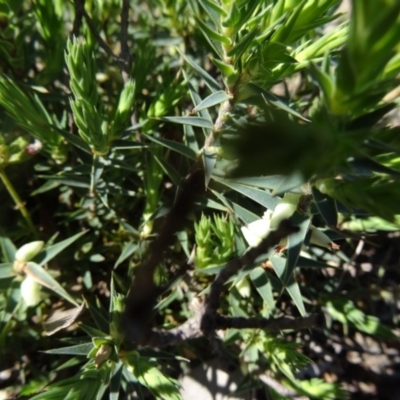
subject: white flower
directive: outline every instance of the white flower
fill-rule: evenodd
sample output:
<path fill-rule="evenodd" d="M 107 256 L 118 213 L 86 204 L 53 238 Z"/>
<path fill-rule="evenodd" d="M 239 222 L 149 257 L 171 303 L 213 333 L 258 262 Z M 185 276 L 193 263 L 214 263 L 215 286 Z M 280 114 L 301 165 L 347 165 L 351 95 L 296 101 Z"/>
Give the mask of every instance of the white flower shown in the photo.
<path fill-rule="evenodd" d="M 21 289 L 21 295 L 25 303 L 28 307 L 36 306 L 41 300 L 41 288 L 39 284 L 37 283 L 35 279 L 28 275 L 27 275 L 23 281 L 22 281 L 20 289 Z"/>

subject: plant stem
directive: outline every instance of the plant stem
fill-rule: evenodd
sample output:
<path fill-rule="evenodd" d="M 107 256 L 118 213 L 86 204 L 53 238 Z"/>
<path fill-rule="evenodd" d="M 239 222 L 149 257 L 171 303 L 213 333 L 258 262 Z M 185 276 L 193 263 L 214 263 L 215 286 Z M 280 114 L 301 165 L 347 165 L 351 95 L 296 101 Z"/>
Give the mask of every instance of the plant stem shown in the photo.
<path fill-rule="evenodd" d="M 2 181 L 8 192 L 14 201 L 17 208 L 21 213 L 27 224 L 30 230 L 35 237 L 39 237 L 38 232 L 32 221 L 32 220 L 28 211 L 11 182 L 8 177 L 4 169 L 0 168 L 0 177 Z"/>

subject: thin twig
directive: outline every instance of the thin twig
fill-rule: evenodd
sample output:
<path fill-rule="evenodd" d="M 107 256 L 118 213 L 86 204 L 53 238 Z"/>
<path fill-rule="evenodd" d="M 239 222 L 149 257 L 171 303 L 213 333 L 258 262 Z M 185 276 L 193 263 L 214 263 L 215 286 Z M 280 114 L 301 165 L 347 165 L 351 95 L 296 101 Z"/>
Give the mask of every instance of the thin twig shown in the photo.
<path fill-rule="evenodd" d="M 221 329 L 225 330 L 230 328 L 243 329 L 262 329 L 271 332 L 278 332 L 284 330 L 295 330 L 295 331 L 312 328 L 320 328 L 323 324 L 323 315 L 315 314 L 305 317 L 294 318 L 284 317 L 274 319 L 254 318 L 232 317 L 227 317 L 218 315 L 216 319 L 216 329 Z"/>
<path fill-rule="evenodd" d="M 262 329 L 271 332 L 279 332 L 285 330 L 291 330 L 296 331 L 306 329 L 321 329 L 324 324 L 324 318 L 322 314 L 315 314 L 305 317 L 294 318 L 284 317 L 275 319 L 227 317 L 216 314 L 215 327 L 220 330 L 225 330 L 230 328 L 245 329 Z M 189 340 L 203 336 L 201 325 L 205 310 L 203 305 L 196 303 L 194 311 L 194 316 L 189 319 L 179 327 L 169 330 L 163 330 L 153 329 L 146 335 L 140 343 L 143 346 L 157 347 L 158 348 L 181 344 Z M 214 350 L 219 353 L 220 347 L 216 341 L 215 333 L 213 333 L 211 343 Z"/>
<path fill-rule="evenodd" d="M 208 296 L 206 300 L 206 313 L 216 312 L 219 306 L 221 297 L 224 287 L 224 286 L 228 279 L 238 272 L 242 267 L 252 264 L 256 258 L 265 253 L 267 249 L 272 248 L 280 242 L 284 238 L 293 233 L 297 232 L 298 228 L 294 226 L 287 220 L 283 220 L 278 227 L 277 230 L 271 231 L 267 237 L 261 241 L 261 242 L 258 246 L 247 251 L 242 257 L 231 260 L 217 277 L 211 286 L 210 294 Z"/>
<path fill-rule="evenodd" d="M 38 232 L 24 203 L 21 199 L 18 193 L 12 183 L 9 179 L 8 176 L 3 168 L 0 168 L 0 178 L 4 185 L 6 189 L 12 198 L 17 208 L 20 212 L 31 232 L 35 238 L 39 236 Z"/>
<path fill-rule="evenodd" d="M 120 60 L 120 65 L 123 73 L 123 77 L 125 84 L 129 78 L 131 71 L 132 62 L 132 58 L 129 50 L 128 39 L 129 15 L 129 0 L 123 0 L 122 4 L 121 15 L 121 26 L 120 41 L 121 45 Z"/>
<path fill-rule="evenodd" d="M 80 0 L 74 0 L 75 18 L 74 17 L 73 28 L 71 34 L 72 37 L 80 35 L 79 34 L 79 33 L 82 23 L 82 21 L 84 13 L 84 5 L 82 1 Z"/>
<path fill-rule="evenodd" d="M 162 262 L 164 255 L 164 251 L 174 242 L 174 233 L 179 230 L 186 216 L 192 208 L 196 197 L 204 192 L 204 172 L 202 168 L 197 168 L 190 173 L 185 179 L 175 202 L 171 210 L 167 216 L 157 238 L 150 245 L 147 257 L 136 269 L 135 278 L 126 301 L 126 307 L 123 320 L 124 327 L 127 337 L 131 340 L 140 343 L 148 334 L 149 328 L 149 324 L 157 297 L 160 293 L 161 288 L 156 286 L 154 282 L 154 274 L 156 267 Z"/>

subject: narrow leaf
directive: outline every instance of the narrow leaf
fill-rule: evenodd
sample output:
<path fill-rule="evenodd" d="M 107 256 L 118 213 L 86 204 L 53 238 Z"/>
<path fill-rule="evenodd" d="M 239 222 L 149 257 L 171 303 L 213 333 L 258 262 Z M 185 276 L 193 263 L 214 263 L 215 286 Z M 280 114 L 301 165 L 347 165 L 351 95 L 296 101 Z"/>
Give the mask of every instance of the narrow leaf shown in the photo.
<path fill-rule="evenodd" d="M 88 343 L 87 343 L 61 348 L 44 351 L 44 353 L 49 354 L 70 355 L 76 355 L 87 356 L 87 355 L 93 348 L 94 347 L 92 342 Z"/>
<path fill-rule="evenodd" d="M 34 260 L 41 266 L 42 266 L 52 259 L 62 251 L 73 243 L 86 233 L 86 231 L 77 234 L 73 236 L 54 245 L 50 246 L 43 251 L 37 256 L 36 256 Z"/>
<path fill-rule="evenodd" d="M 287 251 L 287 262 L 285 268 L 284 276 L 282 278 L 284 285 L 286 286 L 293 276 L 293 273 L 296 267 L 298 258 L 300 254 L 301 250 L 303 244 L 309 228 L 311 221 L 308 216 L 296 213 L 290 219 L 293 224 L 298 226 L 299 231 L 289 236 L 287 242 L 288 242 Z"/>
<path fill-rule="evenodd" d="M 215 92 L 210 95 L 199 103 L 193 110 L 192 112 L 197 112 L 210 107 L 214 106 L 223 102 L 229 99 L 231 98 L 229 97 L 225 91 L 220 90 L 220 91 Z"/>
<path fill-rule="evenodd" d="M 0 279 L 13 278 L 11 277 L 15 276 L 13 265 L 12 263 L 4 263 L 0 264 Z"/>
<path fill-rule="evenodd" d="M 336 227 L 338 222 L 338 214 L 336 205 L 336 201 L 331 197 L 327 195 L 322 193 L 317 189 L 313 186 L 312 191 L 316 206 L 322 217 L 326 223 L 330 227 Z"/>
<path fill-rule="evenodd" d="M 269 209 L 273 210 L 278 203 L 280 199 L 271 195 L 271 194 L 264 190 L 259 189 L 249 186 L 235 183 L 234 181 L 213 177 L 213 179 L 222 184 L 242 194 L 260 204 Z"/>
<path fill-rule="evenodd" d="M 213 78 L 202 68 L 195 62 L 184 54 L 178 49 L 177 49 L 180 54 L 187 63 L 204 79 L 204 81 L 210 90 L 213 92 L 221 90 L 221 87 L 214 78 Z"/>
<path fill-rule="evenodd" d="M 187 125 L 204 128 L 209 129 L 213 129 L 213 123 L 207 119 L 206 118 L 198 117 L 189 116 L 185 117 L 165 117 L 159 118 L 162 120 L 174 123 L 182 124 Z"/>
<path fill-rule="evenodd" d="M 118 267 L 118 266 L 135 252 L 138 247 L 138 244 L 136 243 L 130 242 L 125 245 L 120 255 L 114 265 L 114 269 Z"/>
<path fill-rule="evenodd" d="M 145 137 L 151 141 L 169 149 L 179 153 L 188 158 L 193 159 L 191 160 L 196 160 L 196 153 L 189 147 L 181 143 L 170 140 L 165 139 L 155 138 L 156 137 L 150 135 L 142 134 Z"/>
<path fill-rule="evenodd" d="M 272 287 L 267 275 L 266 271 L 261 267 L 255 267 L 250 273 L 250 278 L 259 294 L 268 306 L 268 316 L 274 311 L 275 307 L 275 302 L 273 296 Z"/>
<path fill-rule="evenodd" d="M 26 268 L 25 272 L 32 277 L 40 284 L 53 291 L 74 305 L 78 307 L 78 304 L 66 291 L 49 273 L 38 264 L 32 262 L 28 262 Z"/>

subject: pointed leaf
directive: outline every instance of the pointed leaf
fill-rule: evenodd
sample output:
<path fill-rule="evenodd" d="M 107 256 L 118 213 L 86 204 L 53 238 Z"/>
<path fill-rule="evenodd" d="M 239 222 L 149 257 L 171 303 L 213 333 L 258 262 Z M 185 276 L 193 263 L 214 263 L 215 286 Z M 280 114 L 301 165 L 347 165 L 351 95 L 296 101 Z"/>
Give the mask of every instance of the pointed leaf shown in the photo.
<path fill-rule="evenodd" d="M 207 13 L 213 21 L 216 26 L 219 26 L 221 19 L 225 17 L 227 15 L 224 9 L 220 7 L 221 6 L 212 0 L 198 0 L 198 2 L 203 8 Z"/>
<path fill-rule="evenodd" d="M 299 228 L 299 231 L 290 235 L 287 240 L 288 243 L 287 248 L 287 262 L 285 268 L 284 276 L 281 278 L 285 286 L 286 286 L 293 276 L 293 273 L 297 265 L 297 261 L 299 257 L 301 250 L 303 244 L 309 229 L 311 222 L 310 218 L 306 215 L 301 215 L 296 212 L 295 215 L 290 218 L 291 222 Z"/>
<path fill-rule="evenodd" d="M 224 91 L 220 90 L 220 91 L 215 92 L 210 95 L 199 103 L 192 111 L 194 113 L 210 107 L 214 106 L 223 102 L 230 99 L 230 96 Z"/>
<path fill-rule="evenodd" d="M 286 290 L 289 294 L 293 300 L 299 311 L 301 315 L 302 316 L 306 316 L 306 312 L 303 301 L 299 286 L 297 282 L 296 282 L 293 277 L 292 280 L 288 282 L 288 285 L 286 286 Z"/>
<path fill-rule="evenodd" d="M 86 231 L 77 234 L 73 236 L 54 245 L 50 246 L 43 251 L 37 256 L 36 256 L 34 260 L 41 266 L 42 266 L 52 259 L 62 251 L 73 243 L 86 233 Z"/>
<path fill-rule="evenodd" d="M 114 265 L 114 269 L 118 267 L 118 265 L 122 264 L 123 262 L 135 252 L 138 247 L 138 244 L 136 243 L 131 242 L 126 244 L 125 244 L 124 248 L 123 248 L 121 253 Z"/>
<path fill-rule="evenodd" d="M 217 156 L 215 152 L 207 149 L 205 149 L 202 155 L 204 168 L 205 182 L 205 187 L 207 188 L 213 171 L 217 160 Z"/>
<path fill-rule="evenodd" d="M 257 85 L 253 83 L 248 83 L 246 86 L 255 94 L 257 94 L 262 97 L 262 98 L 266 104 L 271 103 L 277 108 L 282 110 L 289 114 L 290 114 L 306 122 L 310 122 L 310 120 L 306 118 L 296 111 L 287 105 L 275 95 L 269 92 Z"/>
<path fill-rule="evenodd" d="M 70 143 L 81 150 L 87 153 L 92 155 L 93 154 L 89 146 L 88 145 L 80 136 L 72 134 L 68 132 L 58 128 L 54 126 L 51 126 L 55 129 Z"/>
<path fill-rule="evenodd" d="M 237 44 L 230 49 L 227 53 L 228 57 L 234 57 L 236 65 L 239 61 L 241 57 L 248 48 L 258 33 L 258 29 L 253 29 L 245 35 Z"/>
<path fill-rule="evenodd" d="M 123 366 L 122 362 L 119 362 L 117 366 L 114 369 L 110 382 L 110 393 L 109 400 L 118 400 L 120 391 L 121 383 L 122 378 Z"/>
<path fill-rule="evenodd" d="M 212 188 L 211 191 L 216 197 L 220 199 L 220 200 L 233 215 L 236 215 L 241 219 L 247 224 L 248 224 L 260 218 L 259 217 L 259 216 L 244 208 L 238 204 L 228 199 L 217 191 L 214 191 Z"/>
<path fill-rule="evenodd" d="M 25 272 L 35 279 L 38 283 L 53 291 L 74 305 L 78 307 L 78 304 L 59 283 L 44 269 L 40 265 L 33 262 L 27 262 Z"/>
<path fill-rule="evenodd" d="M 169 149 L 179 153 L 188 158 L 193 159 L 191 160 L 196 160 L 197 156 L 195 152 L 189 147 L 181 143 L 170 140 L 165 139 L 155 138 L 156 137 L 150 135 L 142 134 L 145 137 L 151 141 Z"/>
<path fill-rule="evenodd" d="M 15 254 L 17 250 L 16 246 L 13 243 L 9 238 L 0 234 L 0 246 L 1 252 L 5 262 L 10 262 L 10 263 L 14 262 L 15 258 Z"/>
<path fill-rule="evenodd" d="M 184 125 L 183 127 L 186 145 L 196 153 L 199 151 L 199 146 L 193 127 L 189 125 Z"/>
<path fill-rule="evenodd" d="M 177 49 L 180 54 L 187 63 L 203 78 L 205 82 L 209 89 L 213 92 L 221 90 L 221 87 L 214 78 L 213 78 L 202 68 L 195 62 L 184 54 L 178 49 Z"/>
<path fill-rule="evenodd" d="M 312 192 L 315 202 L 317 208 L 325 222 L 329 227 L 336 227 L 338 222 L 338 214 L 336 205 L 336 201 L 331 197 L 327 195 L 322 193 L 317 189 L 313 186 Z"/>
<path fill-rule="evenodd" d="M 224 58 L 224 53 L 221 42 L 222 43 L 223 43 L 221 39 L 223 36 L 221 35 L 210 27 L 208 25 L 198 18 L 196 18 L 196 22 L 198 25 L 204 36 L 212 48 L 218 56 L 222 59 Z M 230 44 L 230 41 L 227 43 L 225 44 Z"/>
<path fill-rule="evenodd" d="M 268 316 L 275 310 L 275 302 L 273 296 L 272 287 L 269 281 L 268 276 L 264 269 L 260 267 L 255 267 L 250 273 L 250 277 L 256 289 L 262 298 L 268 306 Z"/>
<path fill-rule="evenodd" d="M 271 194 L 264 190 L 259 189 L 249 186 L 236 183 L 230 180 L 221 179 L 214 176 L 213 179 L 222 184 L 246 196 L 267 208 L 273 210 L 278 203 L 280 199 L 271 195 Z"/>
<path fill-rule="evenodd" d="M 213 125 L 214 126 L 212 122 L 205 118 L 199 117 L 188 116 L 186 117 L 165 117 L 159 118 L 162 120 L 174 123 L 182 124 L 187 125 L 204 128 L 209 129 L 213 129 Z"/>
<path fill-rule="evenodd" d="M 0 279 L 2 279 L 11 278 L 15 276 L 15 272 L 12 263 L 4 263 L 0 264 Z"/>
<path fill-rule="evenodd" d="M 88 354 L 93 348 L 94 347 L 92 342 L 88 342 L 90 343 L 87 343 L 61 348 L 44 351 L 44 353 L 49 354 L 70 355 L 76 355 L 87 356 Z"/>
<path fill-rule="evenodd" d="M 110 328 L 108 319 L 109 315 L 107 311 L 99 304 L 99 306 L 97 307 L 93 305 L 87 300 L 85 298 L 86 305 L 91 315 L 99 330 L 104 333 L 108 333 Z"/>

